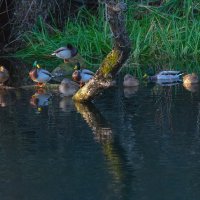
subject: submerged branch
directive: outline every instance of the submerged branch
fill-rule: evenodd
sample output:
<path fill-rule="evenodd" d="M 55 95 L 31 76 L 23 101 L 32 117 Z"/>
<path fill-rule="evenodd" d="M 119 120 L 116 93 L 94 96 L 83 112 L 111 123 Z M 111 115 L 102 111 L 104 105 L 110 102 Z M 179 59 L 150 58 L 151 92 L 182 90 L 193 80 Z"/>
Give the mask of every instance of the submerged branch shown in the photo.
<path fill-rule="evenodd" d="M 126 8 L 126 4 L 121 2 L 117 3 L 117 1 L 115 0 L 105 0 L 105 3 L 107 7 L 106 11 L 108 22 L 109 22 L 114 41 L 114 45 L 112 50 L 106 57 L 103 61 L 100 67 L 93 78 L 73 96 L 73 100 L 81 102 L 87 101 L 91 101 L 105 89 L 111 86 L 112 84 L 113 79 L 115 78 L 117 73 L 121 68 L 124 63 L 128 58 L 131 50 L 131 44 L 125 26 L 125 21 L 123 16 L 123 12 Z"/>

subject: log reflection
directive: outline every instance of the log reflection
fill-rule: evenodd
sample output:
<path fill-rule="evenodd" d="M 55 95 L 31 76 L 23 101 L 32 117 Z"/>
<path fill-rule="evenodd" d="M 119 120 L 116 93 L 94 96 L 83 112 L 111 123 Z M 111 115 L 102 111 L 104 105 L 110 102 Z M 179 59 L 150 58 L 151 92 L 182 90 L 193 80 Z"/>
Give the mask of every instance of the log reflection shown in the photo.
<path fill-rule="evenodd" d="M 124 159 L 122 154 L 118 151 L 117 152 L 117 147 L 113 139 L 113 131 L 111 125 L 103 116 L 97 108 L 93 104 L 89 102 L 87 103 L 83 103 L 75 102 L 75 106 L 77 110 L 82 116 L 92 130 L 95 140 L 99 142 L 102 146 L 103 152 L 108 162 L 108 166 L 116 182 L 123 182 L 125 176 L 123 168 L 123 163 L 125 159 Z"/>
<path fill-rule="evenodd" d="M 109 124 L 96 107 L 91 103 L 81 103 L 75 102 L 75 106 L 77 110 L 82 116 L 92 130 L 94 134 L 95 139 L 100 142 L 105 142 L 106 140 L 111 142 L 112 140 L 112 130 Z"/>

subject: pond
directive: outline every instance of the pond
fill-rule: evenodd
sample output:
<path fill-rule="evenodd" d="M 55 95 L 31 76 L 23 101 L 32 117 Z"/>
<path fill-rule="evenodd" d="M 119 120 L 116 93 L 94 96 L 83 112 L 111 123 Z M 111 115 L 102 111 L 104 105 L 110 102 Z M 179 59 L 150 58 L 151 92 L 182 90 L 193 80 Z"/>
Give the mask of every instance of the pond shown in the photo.
<path fill-rule="evenodd" d="M 14 90 L 0 90 L 0 194 L 1 200 L 15 199 L 26 200 L 53 200 L 57 199 L 62 200 L 68 199 L 73 200 L 104 200 L 124 199 L 157 200 L 199 199 L 200 195 L 200 107 L 200 95 L 197 88 L 191 91 L 184 88 L 181 84 L 163 87 L 155 84 L 144 84 L 134 89 L 124 89 L 119 85 L 107 91 L 91 104 L 74 104 L 70 98 L 62 97 L 57 91 Z"/>

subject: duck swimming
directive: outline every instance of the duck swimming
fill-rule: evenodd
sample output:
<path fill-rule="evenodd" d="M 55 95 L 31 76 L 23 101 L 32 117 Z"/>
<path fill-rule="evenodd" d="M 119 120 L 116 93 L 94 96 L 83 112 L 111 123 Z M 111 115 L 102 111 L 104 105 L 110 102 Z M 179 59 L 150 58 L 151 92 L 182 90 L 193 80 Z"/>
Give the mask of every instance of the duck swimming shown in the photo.
<path fill-rule="evenodd" d="M 138 79 L 137 79 L 133 76 L 129 74 L 126 74 L 124 77 L 123 86 L 126 87 L 135 87 L 139 85 L 139 83 Z"/>
<path fill-rule="evenodd" d="M 29 73 L 30 78 L 35 82 L 37 82 L 39 87 L 41 87 L 45 86 L 46 83 L 53 77 L 51 73 L 50 72 L 46 70 L 41 68 L 37 63 L 37 61 L 35 61 L 33 65 L 34 69 L 32 69 Z"/>
<path fill-rule="evenodd" d="M 199 90 L 199 86 L 198 82 L 199 84 L 199 79 L 197 75 L 198 74 L 193 73 L 192 74 L 188 74 L 184 76 L 183 77 L 183 84 L 184 88 L 191 92 L 197 92 Z"/>
<path fill-rule="evenodd" d="M 195 84 L 199 82 L 199 80 L 198 76 L 194 73 L 190 74 L 188 74 L 184 76 L 183 77 L 183 83 L 186 84 Z"/>
<path fill-rule="evenodd" d="M 0 66 L 0 83 L 2 86 L 4 82 L 8 80 L 9 76 L 8 70 L 3 66 Z"/>
<path fill-rule="evenodd" d="M 91 79 L 94 75 L 95 74 L 91 71 L 87 69 L 81 69 L 80 67 L 80 63 L 76 63 L 78 64 L 74 67 L 75 70 L 72 75 L 73 80 L 81 84 L 79 85 L 82 86 Z"/>
<path fill-rule="evenodd" d="M 147 78 L 148 78 L 149 81 L 154 82 L 160 81 L 161 82 L 170 82 L 179 81 L 181 77 L 183 74 L 183 73 L 179 71 L 169 70 L 167 71 L 162 71 L 157 74 L 153 76 L 148 76 L 146 73 L 144 77 Z"/>
<path fill-rule="evenodd" d="M 61 47 L 54 51 L 51 55 L 54 55 L 58 57 L 59 58 L 63 59 L 65 63 L 69 62 L 69 59 L 77 55 L 78 51 L 78 49 L 74 47 L 70 44 L 68 44 L 64 47 Z"/>

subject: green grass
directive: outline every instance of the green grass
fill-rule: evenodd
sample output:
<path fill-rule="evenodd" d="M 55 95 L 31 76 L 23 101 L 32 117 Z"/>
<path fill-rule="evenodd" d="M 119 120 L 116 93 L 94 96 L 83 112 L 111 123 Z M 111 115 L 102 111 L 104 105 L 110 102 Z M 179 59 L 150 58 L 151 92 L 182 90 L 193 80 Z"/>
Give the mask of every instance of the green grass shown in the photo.
<path fill-rule="evenodd" d="M 128 10 L 126 14 L 126 24 L 132 44 L 132 50 L 130 58 L 127 64 L 129 71 L 133 71 L 139 75 L 142 74 L 142 70 L 149 66 L 151 62 L 155 64 L 160 62 L 165 63 L 179 62 L 184 63 L 188 60 L 197 62 L 200 58 L 200 4 L 198 1 L 186 0 L 166 0 L 162 6 L 158 7 L 149 6 L 144 4 L 133 4 L 132 1 L 128 1 Z M 41 18 L 38 19 L 38 23 L 32 31 L 25 34 L 23 38 L 27 47 L 15 53 L 15 57 L 21 58 L 32 61 L 42 59 L 51 67 L 62 62 L 61 60 L 49 56 L 54 50 L 63 45 L 70 43 L 78 47 L 79 52 L 85 59 L 90 66 L 99 64 L 112 47 L 112 42 L 109 25 L 105 20 L 103 8 L 101 6 L 96 16 L 92 15 L 90 12 L 83 8 L 79 12 L 76 19 L 68 19 L 62 31 L 53 25 L 44 24 Z M 176 67 L 186 71 L 200 71 L 196 64 L 191 68 L 183 64 Z M 145 63 L 145 67 L 141 67 L 141 63 Z M 141 19 L 135 19 L 139 17 Z"/>

